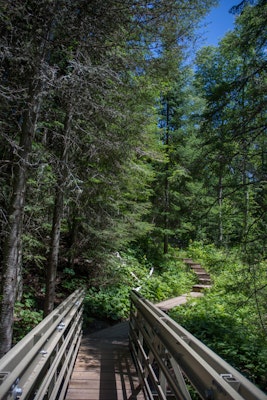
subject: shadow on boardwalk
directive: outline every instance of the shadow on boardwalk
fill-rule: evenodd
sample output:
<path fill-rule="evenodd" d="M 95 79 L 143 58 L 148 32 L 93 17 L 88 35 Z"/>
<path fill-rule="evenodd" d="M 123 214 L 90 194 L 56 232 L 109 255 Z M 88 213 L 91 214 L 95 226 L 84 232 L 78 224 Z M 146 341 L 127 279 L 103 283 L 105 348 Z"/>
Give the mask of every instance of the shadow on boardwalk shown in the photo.
<path fill-rule="evenodd" d="M 108 328 L 104 329 L 88 334 L 83 337 L 65 400 L 144 400 L 145 398 L 142 391 L 140 390 L 138 376 L 129 350 L 128 335 L 129 326 L 127 321 Z M 202 290 L 211 287 L 211 281 L 210 277 L 204 269 L 198 264 L 189 259 L 183 261 L 198 275 L 199 284 L 193 286 L 193 292 L 156 304 L 160 309 L 166 312 L 173 307 L 186 303 L 189 297 L 196 297 L 203 296 Z"/>
<path fill-rule="evenodd" d="M 127 322 L 123 322 L 111 327 L 83 337 L 79 352 L 66 396 L 65 400 L 131 400 L 135 399 L 144 400 L 143 392 L 139 390 L 139 383 L 137 375 L 128 346 L 128 331 L 129 327 Z"/>

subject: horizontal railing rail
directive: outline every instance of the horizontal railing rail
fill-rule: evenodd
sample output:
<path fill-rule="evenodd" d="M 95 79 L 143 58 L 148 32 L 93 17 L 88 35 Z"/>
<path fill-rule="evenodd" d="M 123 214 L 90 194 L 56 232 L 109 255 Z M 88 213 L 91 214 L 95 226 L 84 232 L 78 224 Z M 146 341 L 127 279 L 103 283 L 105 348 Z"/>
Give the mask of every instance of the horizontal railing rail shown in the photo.
<path fill-rule="evenodd" d="M 267 396 L 246 378 L 181 326 L 150 302 L 142 297 L 137 291 L 131 291 L 131 309 L 129 339 L 131 349 L 139 375 L 141 386 L 145 394 L 146 399 L 152 400 L 159 399 L 164 400 L 169 399 L 190 400 L 193 387 L 202 400 L 267 400 Z"/>
<path fill-rule="evenodd" d="M 64 399 L 70 377 L 79 347 L 81 338 L 83 302 L 84 293 L 84 289 L 78 289 L 73 293 L 7 353 L 0 361 L 0 400 L 33 400 L 52 399 L 62 400 Z"/>

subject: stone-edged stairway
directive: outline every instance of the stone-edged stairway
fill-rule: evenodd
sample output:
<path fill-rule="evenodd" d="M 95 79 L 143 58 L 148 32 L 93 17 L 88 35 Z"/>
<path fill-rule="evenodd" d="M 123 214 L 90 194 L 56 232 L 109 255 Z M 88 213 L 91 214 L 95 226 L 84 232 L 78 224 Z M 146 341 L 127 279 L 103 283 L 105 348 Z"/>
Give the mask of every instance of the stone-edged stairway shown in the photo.
<path fill-rule="evenodd" d="M 208 289 L 212 286 L 212 282 L 210 276 L 200 264 L 193 261 L 192 259 L 187 258 L 182 261 L 196 274 L 198 278 L 198 282 L 192 288 L 192 292 L 184 294 L 175 298 L 169 299 L 156 304 L 162 311 L 167 312 L 174 307 L 179 306 L 186 303 L 189 298 L 203 297 L 203 290 Z"/>

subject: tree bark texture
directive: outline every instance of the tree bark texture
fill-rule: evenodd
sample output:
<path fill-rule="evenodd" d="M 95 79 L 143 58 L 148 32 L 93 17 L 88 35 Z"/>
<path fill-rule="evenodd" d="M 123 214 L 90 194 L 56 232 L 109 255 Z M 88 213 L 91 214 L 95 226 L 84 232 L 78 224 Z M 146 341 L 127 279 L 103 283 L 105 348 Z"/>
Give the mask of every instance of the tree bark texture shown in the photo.
<path fill-rule="evenodd" d="M 169 236 L 167 232 L 169 228 L 169 189 L 170 191 L 169 184 L 169 160 L 166 164 L 165 168 L 165 172 L 164 193 L 164 240 L 163 247 L 164 254 L 168 254 L 169 242 Z M 165 140 L 166 152 L 167 156 L 169 152 L 169 122 L 170 124 L 169 118 L 170 120 L 169 111 L 169 101 L 167 98 L 166 105 L 166 136 Z"/>
<path fill-rule="evenodd" d="M 56 291 L 56 282 L 59 250 L 61 222 L 63 211 L 64 195 L 61 187 L 58 187 L 56 191 L 54 207 L 53 220 L 51 236 L 51 241 L 47 272 L 46 283 L 46 292 L 45 301 L 44 314 L 47 315 L 53 310 L 54 306 L 55 297 Z"/>
<path fill-rule="evenodd" d="M 9 234 L 6 241 L 6 247 L 4 257 L 4 272 L 2 286 L 2 297 L 0 323 L 0 358 L 10 349 L 12 344 L 13 322 L 14 307 L 16 299 L 17 289 L 17 277 L 19 268 L 19 264 L 21 247 L 21 238 L 23 214 L 26 186 L 26 167 L 21 165 L 18 169 L 18 175 L 14 187 L 14 195 L 11 206 L 11 211 L 9 217 Z"/>
<path fill-rule="evenodd" d="M 13 187 L 13 195 L 11 201 L 9 215 L 9 230 L 6 238 L 3 265 L 4 269 L 2 285 L 1 284 L 2 294 L 0 322 L 0 358 L 11 348 L 12 342 L 14 311 L 14 307 L 18 291 L 17 283 L 22 279 L 17 275 L 21 273 L 21 240 L 23 225 L 24 208 L 27 179 L 27 172 L 32 145 L 39 108 L 39 98 L 35 95 L 34 91 L 30 91 L 29 102 L 30 108 L 24 113 L 21 131 L 21 135 L 20 139 L 18 156 L 16 161 L 15 176 Z"/>
<path fill-rule="evenodd" d="M 223 203 L 223 192 L 222 179 L 222 175 L 220 175 L 219 178 L 219 183 L 218 187 L 219 187 L 218 193 L 219 211 L 219 244 L 222 245 L 223 243 L 223 209 L 222 211 Z"/>
<path fill-rule="evenodd" d="M 64 206 L 64 193 L 67 177 L 67 168 L 68 156 L 70 145 L 70 135 L 71 127 L 72 113 L 67 111 L 64 126 L 61 161 L 59 172 L 58 182 L 55 195 L 53 218 L 51 236 L 51 240 L 46 280 L 46 289 L 44 309 L 44 314 L 47 315 L 53 311 L 56 293 L 56 282 L 60 242 L 60 232 Z"/>

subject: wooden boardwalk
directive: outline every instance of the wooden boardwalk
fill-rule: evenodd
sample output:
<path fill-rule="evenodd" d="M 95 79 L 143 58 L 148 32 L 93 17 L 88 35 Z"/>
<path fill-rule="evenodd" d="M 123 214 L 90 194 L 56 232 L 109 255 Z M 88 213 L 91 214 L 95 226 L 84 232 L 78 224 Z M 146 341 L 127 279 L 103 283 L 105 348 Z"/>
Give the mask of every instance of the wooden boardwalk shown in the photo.
<path fill-rule="evenodd" d="M 129 327 L 127 322 L 123 322 L 111 327 L 87 335 L 83 337 L 66 396 L 64 400 L 145 400 L 144 394 L 140 389 L 138 377 L 129 349 L 128 336 L 128 331 Z M 191 292 L 156 304 L 161 310 L 166 312 L 172 308 L 178 306 L 187 302 L 188 298 L 203 296 L 202 290 L 211 287 L 211 280 L 209 274 L 198 264 L 194 263 L 189 259 L 184 261 L 198 275 L 198 284 L 194 285 Z"/>
<path fill-rule="evenodd" d="M 175 307 L 179 306 L 186 303 L 190 297 L 191 298 L 202 297 L 203 295 L 203 293 L 199 292 L 189 292 L 191 293 L 184 294 L 178 297 L 166 300 L 156 304 L 156 306 L 162 310 L 162 311 L 167 312 L 171 309 Z"/>
<path fill-rule="evenodd" d="M 124 322 L 83 337 L 65 400 L 145 400 L 143 392 L 139 390 L 139 382 L 135 367 L 132 360 L 128 345 L 128 323 Z"/>
<path fill-rule="evenodd" d="M 180 305 L 185 304 L 188 300 L 190 298 L 202 297 L 204 295 L 203 290 L 211 288 L 212 283 L 211 282 L 211 277 L 202 266 L 198 263 L 193 262 L 191 259 L 184 259 L 185 264 L 187 264 L 191 270 L 195 273 L 198 279 L 198 283 L 193 286 L 191 292 L 182 295 L 178 297 L 166 300 L 156 304 L 162 311 L 167 312 L 171 309 Z"/>
<path fill-rule="evenodd" d="M 128 335 L 128 322 L 123 322 L 111 327 L 90 334 L 83 337 L 74 368 L 65 400 L 145 400 L 144 393 L 140 390 L 138 376 L 129 350 Z M 170 309 L 186 302 L 189 296 L 196 297 L 204 295 L 198 292 L 197 291 L 155 304 L 162 310 L 167 312 Z"/>

